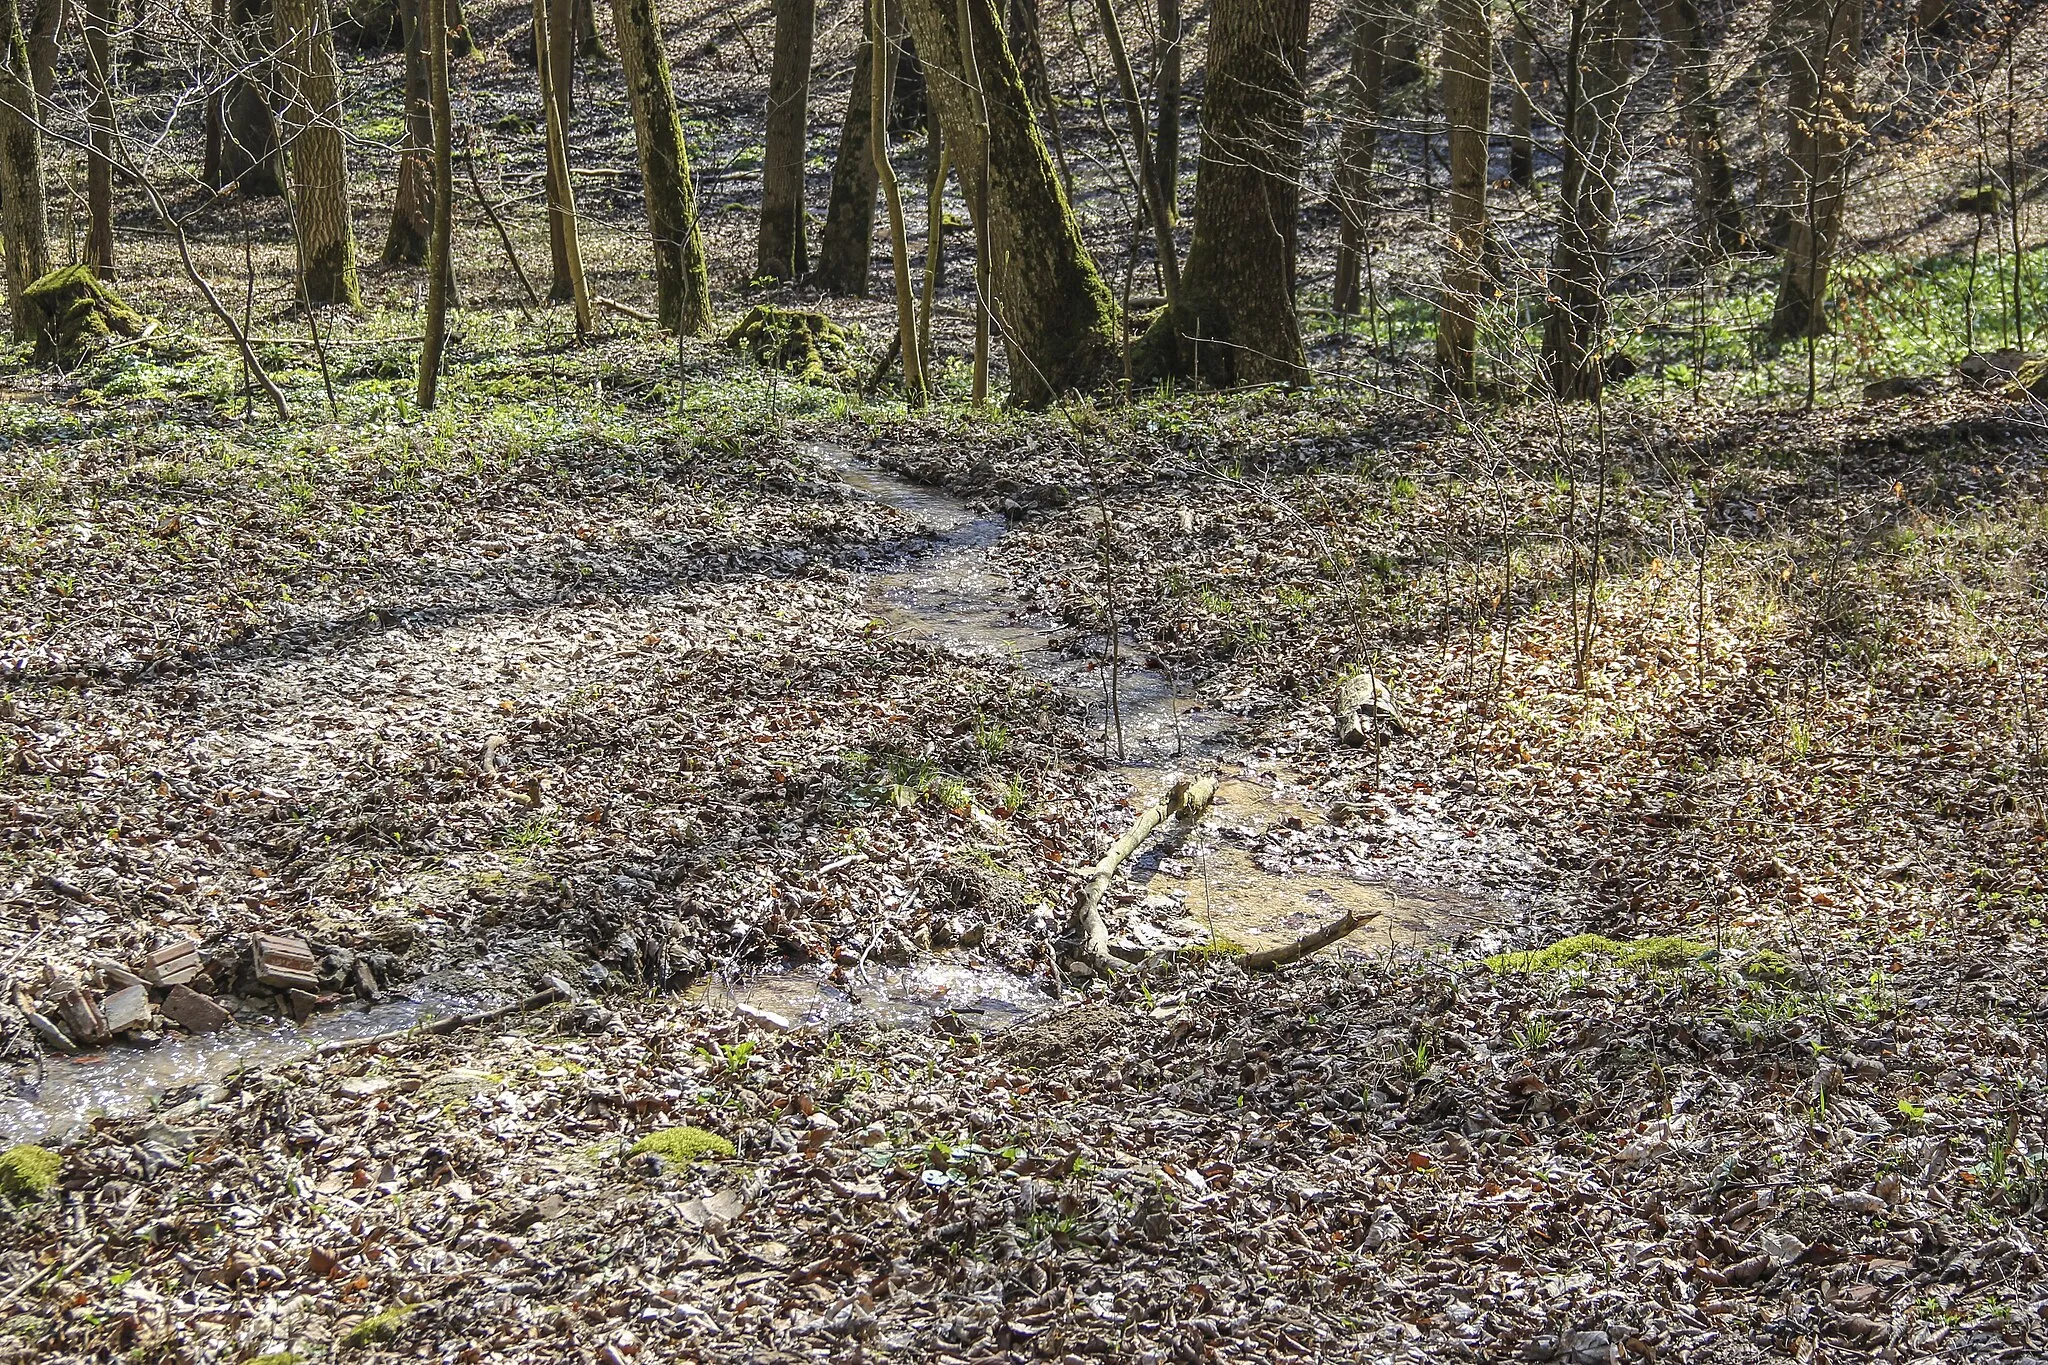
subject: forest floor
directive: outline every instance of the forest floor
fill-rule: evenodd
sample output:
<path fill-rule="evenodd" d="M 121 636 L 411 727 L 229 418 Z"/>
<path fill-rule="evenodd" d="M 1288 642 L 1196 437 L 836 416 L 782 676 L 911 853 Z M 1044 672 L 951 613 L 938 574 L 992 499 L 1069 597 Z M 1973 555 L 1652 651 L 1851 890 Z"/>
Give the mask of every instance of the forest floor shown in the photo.
<path fill-rule="evenodd" d="M 7 1040 L 20 1082 L 0 1125 L 59 1152 L 55 1191 L 0 1214 L 0 1358 L 43 1361 L 1048 1359 L 2027 1360 L 2048 1356 L 2048 1000 L 2040 976 L 2048 858 L 2048 508 L 2041 409 L 1963 385 L 1867 406 L 1760 405 L 1727 376 L 1625 389 L 1603 408 L 1446 412 L 1333 351 L 1314 389 L 981 413 L 799 383 L 621 318 L 580 348 L 559 308 L 524 317 L 492 234 L 465 230 L 459 338 L 439 411 L 411 410 L 418 272 L 367 267 L 365 313 L 323 318 L 327 376 L 290 301 L 288 241 L 261 209 L 207 220 L 202 266 L 240 284 L 295 417 L 271 420 L 151 243 L 121 282 L 167 325 L 66 375 L 6 370 L 0 748 L 0 978 L 121 961 L 190 934 L 225 998 L 255 930 L 306 935 L 336 985 L 365 963 L 380 1001 L 329 1005 L 307 1027 L 325 1041 L 517 998 L 552 976 L 577 1000 L 315 1057 L 255 990 L 228 1031 L 59 1059 Z M 1132 863 L 1106 908 L 1119 947 L 1208 946 L 1104 978 L 1069 971 L 1061 933 L 1085 870 L 1176 768 L 1225 779 L 1215 811 Z M 592 196 L 590 251 L 603 291 L 644 302 L 632 202 Z M 1362 667 L 1387 683 L 1405 721 L 1361 749 L 1333 742 L 1333 685 Z M 1274 975 L 1245 973 L 1233 950 L 1303 933 L 1344 908 L 1379 917 L 1338 946 Z M 745 287 L 746 225 L 709 192 L 721 301 Z M 512 91 L 511 20 L 478 10 L 487 69 Z M 629 164 L 615 107 L 593 96 L 592 159 Z M 1851 349 L 1822 357 L 1837 397 L 1886 362 Z M 730 1143 L 652 1154 L 634 1147 L 687 1124 Z M 701 169 L 746 171 L 743 137 L 727 128 Z M 514 241 L 540 261 L 538 216 L 518 210 Z M 716 65 L 717 32 L 680 66 Z"/>

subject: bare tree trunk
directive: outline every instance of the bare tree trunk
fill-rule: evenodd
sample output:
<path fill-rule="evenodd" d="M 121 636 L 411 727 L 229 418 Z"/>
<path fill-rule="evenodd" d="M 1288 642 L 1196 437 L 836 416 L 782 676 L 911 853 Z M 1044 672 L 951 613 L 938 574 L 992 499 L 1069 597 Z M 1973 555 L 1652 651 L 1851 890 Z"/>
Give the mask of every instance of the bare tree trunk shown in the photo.
<path fill-rule="evenodd" d="M 712 316 L 706 256 L 668 59 L 653 0 L 613 0 L 618 43 L 634 118 L 654 260 L 659 325 L 681 335 L 701 335 L 711 330 Z"/>
<path fill-rule="evenodd" d="M 303 294 L 310 305 L 335 304 L 359 308 L 360 300 L 338 77 L 327 0 L 275 0 L 275 16 L 285 95 L 284 122 L 291 155 L 292 187 L 298 232 Z"/>
<path fill-rule="evenodd" d="M 16 0 L 0 0 L 5 20 L 0 22 L 0 41 L 6 45 L 0 56 L 0 237 L 4 237 L 6 279 L 15 340 L 28 341 L 32 330 L 22 298 L 23 290 L 51 269 L 41 159 L 40 102 L 35 94 L 26 38 Z"/>
<path fill-rule="evenodd" d="M 1133 141 L 1133 166 L 1142 203 L 1151 221 L 1164 290 L 1169 307 L 1177 303 L 1180 291 L 1180 275 L 1171 208 L 1158 177 L 1155 152 L 1147 133 L 1140 95 L 1124 44 L 1113 0 L 1097 0 L 1098 17 L 1120 89 L 1125 113 Z"/>
<path fill-rule="evenodd" d="M 201 172 L 202 183 L 216 190 L 226 183 L 223 164 L 227 89 L 208 87 L 203 106 L 204 148 Z M 231 51 L 228 36 L 228 0 L 210 0 L 208 21 L 205 34 L 212 52 L 223 57 Z"/>
<path fill-rule="evenodd" d="M 908 0 L 906 11 L 921 57 L 935 75 L 925 84 L 954 143 L 954 158 L 971 212 L 981 205 L 989 224 L 992 303 L 1008 354 L 1012 400 L 1035 407 L 1076 390 L 1091 390 L 1109 381 L 1119 368 L 1116 304 L 1085 246 L 1051 158 L 1037 128 L 1028 97 L 991 0 Z M 981 98 L 970 92 L 962 36 L 972 42 Z M 971 36 L 959 32 L 963 9 L 970 16 Z"/>
<path fill-rule="evenodd" d="M 380 260 L 387 265 L 414 265 L 426 260 L 433 216 L 432 189 L 432 117 L 430 84 L 428 76 L 422 6 L 431 0 L 398 0 L 404 47 L 402 95 L 405 137 L 399 161 L 392 219 Z"/>
<path fill-rule="evenodd" d="M 549 205 L 551 280 L 548 297 L 555 302 L 575 302 L 580 265 L 571 265 L 572 247 L 581 248 L 569 238 L 575 224 L 573 185 L 567 181 L 567 134 L 574 112 L 574 77 L 578 16 L 587 8 L 587 0 L 535 0 L 536 69 L 543 84 L 544 113 L 549 136 L 563 142 L 560 168 L 551 148 L 544 177 L 544 189 Z"/>
<path fill-rule="evenodd" d="M 1565 399 L 1588 398 L 1599 391 L 1604 375 L 1601 341 L 1606 321 L 1605 283 L 1612 264 L 1609 247 L 1615 214 L 1615 180 L 1621 166 L 1619 115 L 1623 104 L 1640 11 L 1638 0 L 1574 0 L 1568 54 L 1560 224 L 1548 276 L 1549 307 L 1544 331 L 1543 358 L 1552 392 Z"/>
<path fill-rule="evenodd" d="M 1176 304 L 1152 322 L 1133 370 L 1145 379 L 1192 376 L 1222 387 L 1249 383 L 1298 382 L 1307 372 L 1293 293 L 1299 200 L 1305 141 L 1304 68 L 1309 9 L 1307 0 L 1216 0 L 1211 12 L 1191 245 Z"/>
<path fill-rule="evenodd" d="M 60 37 L 68 17 L 67 0 L 34 0 L 31 25 L 27 34 L 27 47 L 32 83 L 39 99 L 47 101 L 55 89 Z"/>
<path fill-rule="evenodd" d="M 591 303 L 581 257 L 578 219 L 567 155 L 567 118 L 561 85 L 568 79 L 564 69 L 573 62 L 573 0 L 534 0 L 537 65 L 544 114 L 547 163 L 545 182 L 555 274 L 549 297 L 573 303 L 578 338 L 587 337 L 593 329 Z"/>
<path fill-rule="evenodd" d="M 1670 52 L 1674 100 L 1684 126 L 1698 212 L 1702 223 L 1702 242 L 1709 254 L 1721 254 L 1742 248 L 1745 236 L 1740 207 L 1736 200 L 1732 167 L 1721 131 L 1719 111 L 1712 97 L 1709 59 L 1702 34 L 1696 0 L 1656 0 L 1656 18 Z"/>
<path fill-rule="evenodd" d="M 878 187 L 876 163 L 869 145 L 872 120 L 872 41 L 864 36 L 857 52 L 846 116 L 843 122 L 817 265 L 808 282 L 830 294 L 860 296 L 866 294 L 872 246 L 874 208 Z"/>
<path fill-rule="evenodd" d="M 230 185 L 249 196 L 265 196 L 283 193 L 279 131 L 266 86 L 274 67 L 267 54 L 270 11 L 270 0 L 230 0 L 230 39 L 226 48 L 230 60 L 244 63 L 244 70 L 233 78 L 222 98 L 221 121 L 222 134 L 214 188 L 226 190 Z"/>
<path fill-rule="evenodd" d="M 88 226 L 85 259 L 103 281 L 114 277 L 114 225 L 113 134 L 115 113 L 112 92 L 112 35 L 115 16 L 113 0 L 86 0 L 83 12 L 82 29 L 86 79 L 91 102 L 88 113 L 89 152 L 87 174 Z"/>
<path fill-rule="evenodd" d="M 1508 150 L 1511 183 L 1523 189 L 1531 188 L 1534 183 L 1533 102 L 1531 95 L 1533 76 L 1532 45 L 1529 30 L 1529 15 L 1518 5 L 1512 17 L 1512 29 L 1506 40 L 1508 73 L 1510 77 Z"/>
<path fill-rule="evenodd" d="M 1172 221 L 1177 221 L 1180 177 L 1180 144 L 1182 128 L 1182 72 L 1185 32 L 1181 0 L 1158 0 L 1159 37 L 1155 57 L 1157 78 L 1154 143 L 1153 149 L 1154 173 Z"/>
<path fill-rule="evenodd" d="M 784 282 L 802 278 L 809 267 L 804 188 L 807 145 L 809 81 L 815 21 L 815 0 L 773 0 L 775 32 L 767 111 L 762 200 L 757 259 L 758 274 Z"/>
<path fill-rule="evenodd" d="M 586 59 L 599 61 L 608 60 L 610 55 L 604 47 L 600 29 L 596 21 L 595 0 L 573 0 L 576 27 L 578 55 Z"/>
<path fill-rule="evenodd" d="M 888 100 L 891 89 L 889 52 L 892 47 L 887 30 L 885 0 L 868 0 L 868 27 L 870 59 L 870 127 L 869 144 L 889 220 L 898 337 L 907 397 L 915 405 L 926 400 L 926 371 L 919 345 L 915 300 L 911 283 L 908 242 L 898 183 L 889 157 Z"/>
<path fill-rule="evenodd" d="M 1443 104 L 1449 131 L 1450 180 L 1447 255 L 1437 322 L 1436 357 L 1443 381 L 1453 392 L 1468 395 L 1476 392 L 1477 321 L 1482 299 L 1489 292 L 1485 264 L 1487 164 L 1491 76 L 1491 45 L 1486 10 L 1480 0 L 1443 0 L 1438 10 L 1443 28 Z"/>
<path fill-rule="evenodd" d="M 1361 272 L 1365 235 L 1370 227 L 1373 165 L 1376 157 L 1382 101 L 1387 20 L 1381 0 L 1360 0 L 1351 11 L 1350 60 L 1342 104 L 1343 115 L 1338 164 L 1334 188 L 1339 217 L 1339 237 L 1332 305 L 1341 314 L 1357 314 L 1362 303 Z"/>
<path fill-rule="evenodd" d="M 1776 339 L 1819 336 L 1826 332 L 1824 302 L 1844 205 L 1850 137 L 1855 125 L 1855 84 L 1862 48 L 1863 0 L 1801 0 L 1789 19 L 1786 58 L 1790 83 L 1790 137 L 1787 163 L 1794 179 L 1795 195 L 1770 333 Z"/>
<path fill-rule="evenodd" d="M 432 126 L 432 219 L 427 266 L 428 286 L 416 399 L 422 410 L 432 410 L 436 404 L 439 375 L 446 347 L 453 281 L 452 244 L 453 193 L 452 176 L 452 112 L 449 82 L 448 7 L 452 0 L 421 0 L 425 22 L 424 44 L 429 85 Z"/>

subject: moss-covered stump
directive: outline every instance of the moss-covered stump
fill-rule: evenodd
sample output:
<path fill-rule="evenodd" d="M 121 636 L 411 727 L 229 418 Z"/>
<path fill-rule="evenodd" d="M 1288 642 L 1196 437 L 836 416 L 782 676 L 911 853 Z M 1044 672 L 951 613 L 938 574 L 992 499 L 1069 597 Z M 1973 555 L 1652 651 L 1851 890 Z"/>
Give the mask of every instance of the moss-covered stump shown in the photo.
<path fill-rule="evenodd" d="M 55 1188 L 62 1162 L 58 1154 L 48 1149 L 30 1144 L 19 1144 L 0 1153 L 0 1196 L 15 1204 L 24 1204 L 43 1198 Z"/>
<path fill-rule="evenodd" d="M 147 322 L 98 279 L 89 265 L 73 265 L 54 270 L 31 283 L 22 293 L 22 307 L 26 310 L 34 341 L 36 363 L 69 365 L 75 363 L 89 346 L 113 336 L 137 337 Z"/>
<path fill-rule="evenodd" d="M 846 331 L 823 314 L 760 305 L 752 309 L 724 340 L 728 347 L 751 355 L 757 362 L 786 371 L 807 382 L 823 383 L 855 373 Z"/>

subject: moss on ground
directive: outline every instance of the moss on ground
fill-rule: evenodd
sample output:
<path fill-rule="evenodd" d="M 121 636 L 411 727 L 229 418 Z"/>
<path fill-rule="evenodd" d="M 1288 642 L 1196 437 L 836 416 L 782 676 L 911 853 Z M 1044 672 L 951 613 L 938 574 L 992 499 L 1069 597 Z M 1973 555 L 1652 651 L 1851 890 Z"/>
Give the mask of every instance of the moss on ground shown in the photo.
<path fill-rule="evenodd" d="M 686 1167 L 696 1160 L 708 1157 L 731 1157 L 736 1153 L 733 1144 L 723 1137 L 693 1125 L 658 1130 L 641 1138 L 630 1150 L 633 1155 L 654 1154 L 667 1166 Z"/>
<path fill-rule="evenodd" d="M 1654 937 L 1620 942 L 1595 933 L 1570 936 L 1542 949 L 1500 954 L 1486 959 L 1486 965 L 1497 974 L 1529 974 L 1557 970 L 1594 960 L 1604 960 L 1625 968 L 1675 968 L 1694 964 L 1710 951 L 1708 945 L 1677 937 Z"/>
<path fill-rule="evenodd" d="M 32 1144 L 18 1144 L 0 1154 L 0 1194 L 14 1204 L 23 1204 L 42 1198 L 55 1188 L 62 1160 L 54 1151 Z"/>
<path fill-rule="evenodd" d="M 403 1322 L 417 1310 L 418 1305 L 399 1304 L 363 1320 L 347 1331 L 342 1338 L 342 1345 L 354 1348 L 361 1348 L 390 1342 L 396 1335 Z"/>
<path fill-rule="evenodd" d="M 1750 956 L 1741 966 L 1741 974 L 1750 980 L 1772 984 L 1794 984 L 1800 981 L 1803 975 L 1794 963 L 1781 954 L 1771 950 L 1759 950 Z"/>

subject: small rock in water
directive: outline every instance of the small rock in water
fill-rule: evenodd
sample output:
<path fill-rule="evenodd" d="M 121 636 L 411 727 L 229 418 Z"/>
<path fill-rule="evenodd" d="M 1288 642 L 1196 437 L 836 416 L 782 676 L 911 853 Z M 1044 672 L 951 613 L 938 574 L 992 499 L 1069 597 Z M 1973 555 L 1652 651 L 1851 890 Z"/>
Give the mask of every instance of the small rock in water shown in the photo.
<path fill-rule="evenodd" d="M 777 1013 L 742 1003 L 735 1003 L 734 1012 L 741 1018 L 759 1026 L 777 1031 L 787 1031 L 793 1027 L 789 1019 Z"/>
<path fill-rule="evenodd" d="M 162 1004 L 161 1012 L 167 1018 L 192 1032 L 210 1033 L 226 1025 L 232 1019 L 229 1011 L 208 997 L 183 984 L 172 987 Z"/>
<path fill-rule="evenodd" d="M 121 989 L 105 997 L 101 1007 L 105 1028 L 110 1035 L 117 1035 L 146 1027 L 151 1019 L 152 1012 L 147 987 L 139 983 Z"/>

